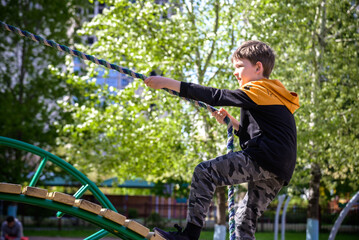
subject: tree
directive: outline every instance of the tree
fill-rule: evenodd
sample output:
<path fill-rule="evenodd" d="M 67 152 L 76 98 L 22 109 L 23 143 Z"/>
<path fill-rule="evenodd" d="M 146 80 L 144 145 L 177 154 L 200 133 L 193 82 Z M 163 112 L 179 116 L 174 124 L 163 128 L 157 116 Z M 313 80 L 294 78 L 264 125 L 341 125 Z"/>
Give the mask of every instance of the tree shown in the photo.
<path fill-rule="evenodd" d="M 85 101 L 74 104 L 63 103 L 63 107 L 74 116 L 75 122 L 62 128 L 59 124 L 63 137 L 59 138 L 60 143 L 68 143 L 66 152 L 70 153 L 68 160 L 91 170 L 100 170 L 100 174 L 117 173 L 120 178 L 142 177 L 148 180 L 164 181 L 171 179 L 190 181 L 193 169 L 200 161 L 207 160 L 225 152 L 225 128 L 218 125 L 206 112 L 189 105 L 182 106 L 178 99 L 161 92 L 144 89 L 142 94 L 136 94 L 136 89 L 141 87 L 137 81 L 121 92 L 110 93 L 104 88 L 88 91 L 89 80 L 97 70 L 93 67 L 87 74 L 81 77 L 69 73 L 68 78 L 82 89 L 81 95 L 85 96 Z M 220 87 L 234 88 L 236 81 L 231 81 L 230 54 L 236 45 L 237 37 L 241 29 L 239 17 L 231 10 L 236 3 L 216 1 L 169 1 L 159 5 L 156 1 L 139 1 L 133 2 L 124 0 L 115 2 L 105 1 L 108 7 L 83 27 L 80 34 L 95 35 L 98 40 L 91 46 L 77 46 L 78 48 L 114 63 L 134 69 L 138 72 L 147 74 L 154 70 L 158 73 L 172 78 Z M 225 220 L 225 212 L 220 219 Z"/>
<path fill-rule="evenodd" d="M 54 77 L 46 66 L 51 65 L 59 66 L 64 60 L 64 55 L 60 55 L 53 51 L 43 51 L 44 46 L 34 43 L 13 33 L 0 31 L 0 54 L 2 60 L 0 64 L 0 115 L 0 135 L 31 143 L 49 149 L 55 146 L 56 130 L 53 126 L 53 122 L 57 119 L 65 117 L 54 102 L 63 96 L 68 91 L 68 86 L 64 83 L 63 78 Z M 76 9 L 85 1 L 76 0 L 66 1 L 52 1 L 50 5 L 45 1 L 22 1 L 6 0 L 0 2 L 0 13 L 4 22 L 43 36 L 50 39 L 60 39 L 71 44 L 72 38 L 71 30 L 79 24 L 79 17 L 76 13 Z M 21 183 L 27 180 L 27 174 L 35 169 L 32 156 L 26 155 L 17 150 L 1 148 L 0 157 L 1 168 L 0 173 L 0 181 L 8 182 Z"/>

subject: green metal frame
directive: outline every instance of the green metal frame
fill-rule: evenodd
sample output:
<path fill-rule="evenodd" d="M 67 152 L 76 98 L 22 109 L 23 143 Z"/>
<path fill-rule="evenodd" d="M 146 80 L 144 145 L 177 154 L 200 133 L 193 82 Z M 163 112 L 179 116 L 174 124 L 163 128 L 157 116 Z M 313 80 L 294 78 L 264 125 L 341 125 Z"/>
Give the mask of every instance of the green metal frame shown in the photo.
<path fill-rule="evenodd" d="M 146 239 L 134 232 L 128 231 L 126 227 L 117 224 L 103 217 L 81 209 L 79 208 L 57 202 L 51 200 L 31 197 L 24 195 L 19 195 L 3 193 L 0 193 L 0 199 L 11 201 L 19 202 L 27 204 L 35 205 L 54 210 L 58 210 L 85 220 L 105 229 L 109 232 L 117 236 L 127 240 L 136 239 Z"/>
<path fill-rule="evenodd" d="M 35 173 L 30 182 L 29 186 L 34 187 L 36 184 L 47 162 L 49 161 L 57 165 L 80 182 L 83 186 L 74 194 L 75 198 L 79 198 L 88 190 L 92 193 L 99 203 L 104 207 L 118 212 L 106 196 L 101 192 L 97 186 L 82 173 L 72 166 L 72 165 L 58 157 L 40 148 L 24 142 L 13 139 L 0 136 L 0 145 L 6 146 L 26 151 L 41 157 L 43 159 L 40 163 Z M 131 237 L 123 239 L 145 240 L 145 238 L 122 226 L 114 227 L 115 223 L 94 214 L 87 213 L 94 216 L 89 216 L 76 208 L 75 207 L 67 206 L 48 200 L 44 200 L 28 197 L 21 195 L 0 194 L 0 199 L 22 202 L 62 211 L 57 213 L 58 218 L 62 216 L 63 212 L 82 218 L 87 221 L 91 222 L 105 229 L 103 229 L 86 238 L 85 240 L 97 240 L 109 234 L 108 229 L 112 228 L 118 231 L 121 230 L 121 235 Z M 57 207 L 59 208 L 53 208 L 53 206 Z M 112 230 L 111 232 L 115 234 Z"/>

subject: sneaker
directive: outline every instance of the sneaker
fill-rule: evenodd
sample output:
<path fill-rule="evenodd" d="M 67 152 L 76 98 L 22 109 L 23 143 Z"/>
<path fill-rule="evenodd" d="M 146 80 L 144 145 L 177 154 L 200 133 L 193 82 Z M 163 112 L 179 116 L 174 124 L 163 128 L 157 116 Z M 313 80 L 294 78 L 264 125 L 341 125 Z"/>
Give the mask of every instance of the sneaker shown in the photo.
<path fill-rule="evenodd" d="M 181 227 L 177 224 L 174 225 L 174 226 L 177 230 L 177 232 L 167 232 L 161 229 L 155 227 L 154 229 L 155 233 L 159 235 L 165 239 L 168 240 L 190 240 L 190 238 L 183 232 Z"/>

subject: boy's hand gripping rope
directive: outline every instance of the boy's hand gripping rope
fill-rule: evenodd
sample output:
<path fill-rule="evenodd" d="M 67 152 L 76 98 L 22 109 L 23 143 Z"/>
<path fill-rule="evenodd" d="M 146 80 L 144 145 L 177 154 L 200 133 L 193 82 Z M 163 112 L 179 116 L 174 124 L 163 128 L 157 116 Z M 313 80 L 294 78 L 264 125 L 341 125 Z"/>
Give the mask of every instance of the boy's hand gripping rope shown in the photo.
<path fill-rule="evenodd" d="M 114 64 L 111 64 L 103 59 L 99 59 L 91 55 L 88 55 L 81 52 L 59 44 L 54 41 L 45 39 L 40 36 L 31 33 L 12 26 L 0 21 L 0 23 L 3 29 L 13 32 L 23 37 L 26 37 L 34 41 L 53 48 L 57 49 L 58 51 L 65 52 L 72 55 L 83 59 L 88 60 L 99 65 L 102 65 L 107 68 L 115 70 L 121 73 L 126 74 L 134 78 L 138 78 L 144 80 L 148 77 L 147 76 L 119 66 Z M 230 186 L 228 191 L 229 213 L 230 240 L 235 240 L 235 222 L 234 215 L 235 217 L 234 202 L 234 187 Z M 224 120 L 227 125 L 227 153 L 233 152 L 234 147 L 233 140 L 233 125 L 230 119 L 226 116 Z M 191 99 L 180 97 L 183 99 L 190 102 L 195 105 L 206 109 L 211 112 L 219 110 L 205 103 Z M 179 96 L 178 92 L 168 89 L 162 89 L 174 95 Z"/>

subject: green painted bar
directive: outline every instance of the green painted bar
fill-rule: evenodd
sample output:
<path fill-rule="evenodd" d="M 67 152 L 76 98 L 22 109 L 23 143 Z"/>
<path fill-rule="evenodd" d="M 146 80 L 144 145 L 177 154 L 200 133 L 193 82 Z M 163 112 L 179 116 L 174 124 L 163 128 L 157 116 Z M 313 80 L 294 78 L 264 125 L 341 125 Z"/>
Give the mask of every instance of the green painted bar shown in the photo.
<path fill-rule="evenodd" d="M 55 210 L 59 210 L 73 216 L 78 217 L 85 220 L 98 226 L 113 234 L 125 240 L 146 240 L 146 238 L 132 231 L 121 225 L 119 225 L 107 219 L 100 216 L 69 205 L 63 204 L 47 199 L 35 198 L 20 194 L 21 195 L 14 194 L 0 193 L 0 199 L 34 205 Z"/>
<path fill-rule="evenodd" d="M 103 229 L 86 238 L 83 240 L 97 240 L 102 238 L 108 235 L 110 233 Z"/>
<path fill-rule="evenodd" d="M 29 185 L 31 187 L 35 187 L 36 184 L 44 167 L 45 167 L 46 163 L 48 160 L 47 156 L 46 155 L 40 163 L 39 166 L 36 171 Z"/>
<path fill-rule="evenodd" d="M 77 199 L 81 198 L 86 191 L 88 190 L 89 185 L 87 184 L 85 185 L 83 185 L 73 196 Z M 60 218 L 65 214 L 63 213 L 59 211 L 58 211 L 56 215 L 58 217 L 56 218 Z"/>
<path fill-rule="evenodd" d="M 74 196 L 77 200 L 78 199 L 82 197 L 84 193 L 88 190 L 89 186 L 88 184 L 84 185 L 74 194 Z"/>

